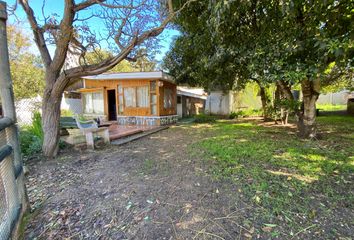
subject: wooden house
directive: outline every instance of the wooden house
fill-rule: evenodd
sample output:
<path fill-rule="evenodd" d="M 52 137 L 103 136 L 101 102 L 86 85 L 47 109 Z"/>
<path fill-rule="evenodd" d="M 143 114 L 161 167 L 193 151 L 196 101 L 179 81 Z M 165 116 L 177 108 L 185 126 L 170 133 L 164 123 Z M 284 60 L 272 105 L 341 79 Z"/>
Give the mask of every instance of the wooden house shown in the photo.
<path fill-rule="evenodd" d="M 162 72 L 131 72 L 129 73 L 110 73 L 93 76 L 88 76 L 83 78 L 83 88 L 78 90 L 82 95 L 83 114 L 92 118 L 99 118 L 105 121 L 116 121 L 122 125 L 163 125 L 173 123 L 177 121 L 177 94 L 176 85 L 170 76 Z"/>

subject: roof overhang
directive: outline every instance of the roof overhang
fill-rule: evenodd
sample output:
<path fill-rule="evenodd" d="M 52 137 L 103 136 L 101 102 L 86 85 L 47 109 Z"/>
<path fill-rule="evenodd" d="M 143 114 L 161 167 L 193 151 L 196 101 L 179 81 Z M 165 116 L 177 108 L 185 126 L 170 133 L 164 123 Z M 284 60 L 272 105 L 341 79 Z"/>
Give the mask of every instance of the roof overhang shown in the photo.
<path fill-rule="evenodd" d="M 207 96 L 203 95 L 201 95 L 185 91 L 179 90 L 177 90 L 177 95 L 181 95 L 195 98 L 206 100 L 207 98 Z"/>
<path fill-rule="evenodd" d="M 159 79 L 167 81 L 174 83 L 174 81 L 172 77 L 165 73 L 161 71 L 158 71 L 154 72 L 136 72 L 116 73 L 106 73 L 97 75 L 81 77 L 84 79 L 93 80 L 131 80 L 152 79 Z"/>

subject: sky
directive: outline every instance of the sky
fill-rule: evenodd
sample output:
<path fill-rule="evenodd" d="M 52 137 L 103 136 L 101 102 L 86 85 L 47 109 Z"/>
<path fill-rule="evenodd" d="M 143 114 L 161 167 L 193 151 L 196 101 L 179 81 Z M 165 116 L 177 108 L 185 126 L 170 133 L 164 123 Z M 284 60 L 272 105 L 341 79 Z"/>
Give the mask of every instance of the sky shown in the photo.
<path fill-rule="evenodd" d="M 155 55 L 155 58 L 158 62 L 162 60 L 166 53 L 169 49 L 172 42 L 175 37 L 179 35 L 179 31 L 172 29 L 165 29 L 163 33 L 160 36 L 161 41 L 160 42 L 161 47 L 160 52 Z M 26 32 L 32 38 L 32 33 L 29 25 L 27 21 L 26 16 L 21 6 L 18 6 L 15 12 L 15 16 L 9 16 L 8 22 L 13 23 L 17 21 L 21 21 L 20 25 Z M 46 16 L 53 14 L 57 14 L 61 16 L 63 12 L 63 1 L 57 0 L 45 0 L 46 2 L 44 12 Z M 35 13 L 36 17 L 40 20 L 42 15 L 42 6 L 43 0 L 33 0 L 29 1 L 31 6 Z M 90 24 L 90 28 L 91 28 L 95 31 L 99 31 L 100 27 L 99 21 L 96 21 L 95 24 Z M 8 7 L 13 6 L 16 0 L 8 0 L 7 3 Z M 34 43 L 30 50 L 34 53 L 39 53 Z M 54 51 L 54 46 L 50 46 L 49 50 L 53 55 Z M 84 12 L 83 16 L 86 14 Z"/>

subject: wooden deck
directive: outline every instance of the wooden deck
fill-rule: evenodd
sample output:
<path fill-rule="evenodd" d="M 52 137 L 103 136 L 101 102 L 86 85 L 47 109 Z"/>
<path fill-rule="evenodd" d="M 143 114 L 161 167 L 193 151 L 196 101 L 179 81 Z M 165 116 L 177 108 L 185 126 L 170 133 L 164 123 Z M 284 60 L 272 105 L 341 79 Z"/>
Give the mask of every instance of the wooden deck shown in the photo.
<path fill-rule="evenodd" d="M 116 123 L 109 122 L 109 132 L 110 140 L 112 141 L 123 138 L 142 133 L 146 131 L 148 131 L 159 128 L 159 126 L 149 126 L 127 125 L 119 125 Z M 86 143 L 85 135 L 78 129 L 68 129 L 69 135 L 67 136 L 62 136 L 61 139 L 65 142 L 69 144 L 76 145 Z"/>
<path fill-rule="evenodd" d="M 151 130 L 160 127 L 158 126 L 148 126 L 128 125 L 123 125 L 113 124 L 109 126 L 109 133 L 111 142 L 113 140 L 114 140 L 136 134 Z"/>

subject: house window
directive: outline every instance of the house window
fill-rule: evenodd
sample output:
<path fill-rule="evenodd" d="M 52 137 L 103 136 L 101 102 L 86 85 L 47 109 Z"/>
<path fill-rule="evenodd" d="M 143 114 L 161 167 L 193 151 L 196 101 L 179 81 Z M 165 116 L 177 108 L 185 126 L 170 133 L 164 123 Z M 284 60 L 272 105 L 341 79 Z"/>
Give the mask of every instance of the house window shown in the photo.
<path fill-rule="evenodd" d="M 117 90 L 118 94 L 118 114 L 121 115 L 124 113 L 124 106 L 123 93 L 123 89 L 121 85 L 119 85 L 117 86 L 118 92 Z"/>
<path fill-rule="evenodd" d="M 125 106 L 128 107 L 136 107 L 136 88 L 134 87 L 126 87 L 128 88 L 124 88 L 124 94 Z"/>
<path fill-rule="evenodd" d="M 129 107 L 148 108 L 149 106 L 149 86 L 139 86 L 137 87 L 130 87 L 124 88 L 124 93 L 125 107 Z"/>
<path fill-rule="evenodd" d="M 103 96 L 102 92 L 94 92 L 90 93 L 84 93 L 83 95 L 83 99 L 84 113 L 93 114 L 104 114 L 104 105 Z"/>
<path fill-rule="evenodd" d="M 172 108 L 172 89 L 167 88 L 165 89 L 164 90 L 164 107 L 165 109 Z"/>
<path fill-rule="evenodd" d="M 146 108 L 149 107 L 149 96 L 148 92 L 149 90 L 148 86 L 141 86 L 137 87 L 137 107 L 142 107 Z"/>

